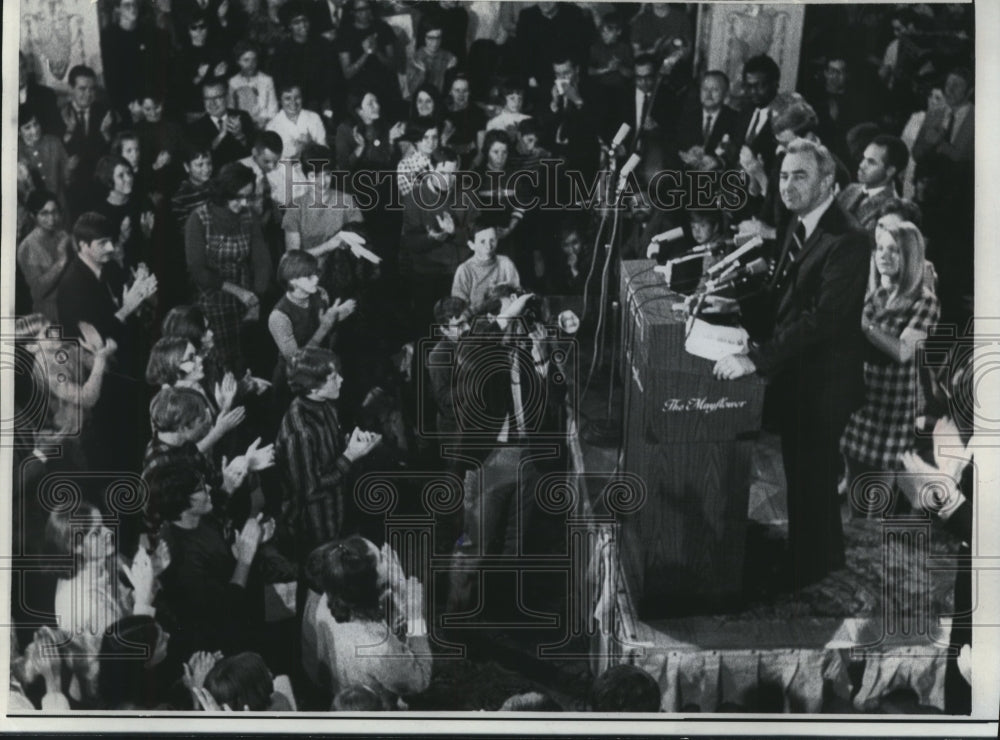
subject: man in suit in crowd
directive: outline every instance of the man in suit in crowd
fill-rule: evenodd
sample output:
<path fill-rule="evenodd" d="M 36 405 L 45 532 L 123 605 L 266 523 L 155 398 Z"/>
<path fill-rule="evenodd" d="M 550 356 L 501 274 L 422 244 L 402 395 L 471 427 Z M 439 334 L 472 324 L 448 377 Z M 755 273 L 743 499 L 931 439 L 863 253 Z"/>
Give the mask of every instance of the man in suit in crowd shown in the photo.
<path fill-rule="evenodd" d="M 880 134 L 864 150 L 863 158 L 858 168 L 857 175 L 858 182 L 850 184 L 837 195 L 838 204 L 868 231 L 874 231 L 881 207 L 887 202 L 898 197 L 894 183 L 897 175 L 905 170 L 909 161 L 909 152 L 904 142 L 898 137 L 886 134 Z"/>
<path fill-rule="evenodd" d="M 253 121 L 249 114 L 241 110 L 227 108 L 226 101 L 227 89 L 225 80 L 208 79 L 202 85 L 205 114 L 190 124 L 189 136 L 192 141 L 208 143 L 212 151 L 213 167 L 216 172 L 225 164 L 239 160 L 250 155 L 255 133 Z"/>
<path fill-rule="evenodd" d="M 548 145 L 552 152 L 564 159 L 566 171 L 577 171 L 582 172 L 586 182 L 590 181 L 598 169 L 599 149 L 598 137 L 601 131 L 602 105 L 599 94 L 593 85 L 581 77 L 579 66 L 567 58 L 552 63 L 554 81 L 550 89 L 550 98 L 546 110 L 540 116 Z"/>
<path fill-rule="evenodd" d="M 106 102 L 97 99 L 97 80 L 95 70 L 83 65 L 77 65 L 70 70 L 68 79 L 71 90 L 70 99 L 63 107 L 61 112 L 64 129 L 63 142 L 70 159 L 70 180 L 67 200 L 78 210 L 84 210 L 93 199 L 93 177 L 97 162 L 108 151 L 114 125 L 114 116 Z"/>
<path fill-rule="evenodd" d="M 693 147 L 701 147 L 707 153 L 714 153 L 728 135 L 728 140 L 724 147 L 727 151 L 740 135 L 738 122 L 739 114 L 733 109 L 724 104 L 730 85 L 728 76 L 724 72 L 712 69 L 704 74 L 700 83 L 698 104 L 688 106 L 682 113 L 676 126 L 674 138 L 678 150 L 688 152 Z"/>
<path fill-rule="evenodd" d="M 781 168 L 779 189 L 782 201 L 794 216 L 781 234 L 782 249 L 770 286 L 778 301 L 772 335 L 743 354 L 726 355 L 715 364 L 716 377 L 733 380 L 758 371 L 769 379 L 768 399 L 780 432 L 787 487 L 790 555 L 793 588 L 802 588 L 844 566 L 844 545 L 837 488 L 841 465 L 838 440 L 851 413 L 863 399 L 862 355 L 865 344 L 861 330 L 861 316 L 871 253 L 866 234 L 834 199 L 835 163 L 828 150 L 820 144 L 801 139 L 789 143 Z"/>
<path fill-rule="evenodd" d="M 764 161 L 765 169 L 770 170 L 775 154 L 775 140 L 770 120 L 771 116 L 770 106 L 778 91 L 780 80 L 780 69 L 774 60 L 764 54 L 749 58 L 744 65 L 742 72 L 742 82 L 744 93 L 752 106 L 743 111 L 738 128 L 740 143 L 749 147 L 754 156 L 760 155 Z"/>
<path fill-rule="evenodd" d="M 974 158 L 974 113 L 972 72 L 966 68 L 955 68 L 946 76 L 944 94 L 948 106 L 929 111 L 914 143 L 913 155 L 918 164 L 934 158 L 943 163 L 971 165 Z"/>

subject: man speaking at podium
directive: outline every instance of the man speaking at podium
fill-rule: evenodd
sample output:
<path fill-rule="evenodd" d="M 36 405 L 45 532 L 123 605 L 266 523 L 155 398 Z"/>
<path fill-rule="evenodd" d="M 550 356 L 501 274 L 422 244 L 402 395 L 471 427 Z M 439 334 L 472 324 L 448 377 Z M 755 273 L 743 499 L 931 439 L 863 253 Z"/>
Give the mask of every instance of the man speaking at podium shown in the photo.
<path fill-rule="evenodd" d="M 780 170 L 779 193 L 792 216 L 780 240 L 781 250 L 769 288 L 777 308 L 771 337 L 742 354 L 727 355 L 717 362 L 713 372 L 721 379 L 734 379 L 757 372 L 768 378 L 768 401 L 779 427 L 786 478 L 792 586 L 797 589 L 815 582 L 844 565 L 844 547 L 837 488 L 841 465 L 837 442 L 851 413 L 863 400 L 861 316 L 871 253 L 864 231 L 834 200 L 835 162 L 825 146 L 798 138 L 789 145 Z"/>

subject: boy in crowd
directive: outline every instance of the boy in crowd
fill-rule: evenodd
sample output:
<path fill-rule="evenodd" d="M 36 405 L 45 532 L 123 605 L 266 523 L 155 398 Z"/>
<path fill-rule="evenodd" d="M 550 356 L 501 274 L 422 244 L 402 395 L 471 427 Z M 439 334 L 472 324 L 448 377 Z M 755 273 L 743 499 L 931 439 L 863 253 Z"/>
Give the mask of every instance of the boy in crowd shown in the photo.
<path fill-rule="evenodd" d="M 491 224 L 482 221 L 473 224 L 470 232 L 474 238 L 466 243 L 474 254 L 458 267 L 454 276 L 451 292 L 452 296 L 461 298 L 474 308 L 481 304 L 491 287 L 502 284 L 520 285 L 520 278 L 516 266 L 508 257 L 497 254 L 497 239 L 496 228 Z"/>

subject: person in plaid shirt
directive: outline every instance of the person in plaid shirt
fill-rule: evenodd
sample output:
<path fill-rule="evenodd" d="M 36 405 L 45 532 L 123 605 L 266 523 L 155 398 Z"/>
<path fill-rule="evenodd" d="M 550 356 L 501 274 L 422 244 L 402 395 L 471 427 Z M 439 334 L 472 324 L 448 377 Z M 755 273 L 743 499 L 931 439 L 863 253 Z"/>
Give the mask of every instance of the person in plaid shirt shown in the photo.
<path fill-rule="evenodd" d="M 853 413 L 844 431 L 840 445 L 845 458 L 853 508 L 863 514 L 864 496 L 853 487 L 860 475 L 876 473 L 883 477 L 890 488 L 901 465 L 900 456 L 912 447 L 915 419 L 924 403 L 917 376 L 916 352 L 918 343 L 926 338 L 930 327 L 936 323 L 940 314 L 940 303 L 925 279 L 924 240 L 918 228 L 910 222 L 891 222 L 887 225 L 880 221 L 875 233 L 876 247 L 872 257 L 869 282 L 862 318 L 862 330 L 870 345 L 870 351 L 864 363 L 865 404 Z"/>
<path fill-rule="evenodd" d="M 397 165 L 397 180 L 400 196 L 405 197 L 413 191 L 420 173 L 429 172 L 433 169 L 431 164 L 430 155 L 437 148 L 439 141 L 439 132 L 436 124 L 428 123 L 415 123 L 408 133 L 407 139 L 413 143 L 413 149 Z"/>

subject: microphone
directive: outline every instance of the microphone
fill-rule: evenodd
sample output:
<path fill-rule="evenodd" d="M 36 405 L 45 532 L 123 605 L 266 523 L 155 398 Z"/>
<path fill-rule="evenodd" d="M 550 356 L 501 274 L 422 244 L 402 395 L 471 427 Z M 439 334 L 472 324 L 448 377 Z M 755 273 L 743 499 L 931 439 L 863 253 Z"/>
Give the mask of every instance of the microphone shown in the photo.
<path fill-rule="evenodd" d="M 721 272 L 731 264 L 738 261 L 744 255 L 756 248 L 763 245 L 763 239 L 758 236 L 754 236 L 736 250 L 715 264 L 708 268 L 707 273 L 711 275 Z"/>
<path fill-rule="evenodd" d="M 631 126 L 627 123 L 622 123 L 614 137 L 609 147 L 614 150 L 623 143 L 625 139 L 631 131 Z"/>
<path fill-rule="evenodd" d="M 706 284 L 705 293 L 710 294 L 730 287 L 753 276 L 766 273 L 770 269 L 767 261 L 762 258 L 758 258 L 745 265 L 736 266 L 724 276 L 713 280 L 709 280 Z"/>
<path fill-rule="evenodd" d="M 617 188 L 617 194 L 620 195 L 624 190 L 629 176 L 640 162 L 640 155 L 633 153 L 623 166 L 620 172 L 620 176 Z"/>
<path fill-rule="evenodd" d="M 650 243 L 647 248 L 647 259 L 653 258 L 659 251 L 659 245 L 664 242 L 671 242 L 683 237 L 684 233 L 683 227 L 677 227 L 656 235 L 651 238 Z"/>
<path fill-rule="evenodd" d="M 705 244 L 694 247 L 690 252 L 696 254 L 702 254 L 706 252 L 716 252 L 741 247 L 756 237 L 755 235 L 747 233 L 742 234 L 736 234 L 732 237 L 714 240 Z"/>

